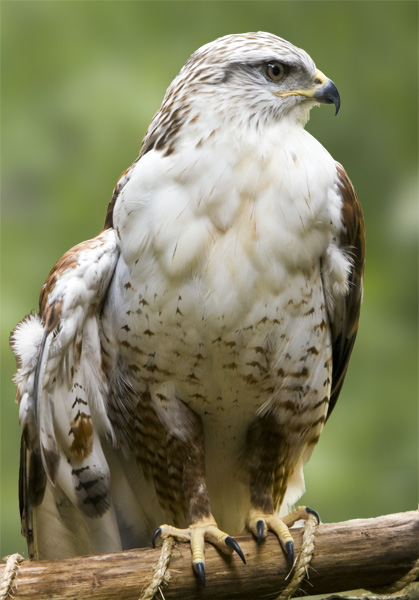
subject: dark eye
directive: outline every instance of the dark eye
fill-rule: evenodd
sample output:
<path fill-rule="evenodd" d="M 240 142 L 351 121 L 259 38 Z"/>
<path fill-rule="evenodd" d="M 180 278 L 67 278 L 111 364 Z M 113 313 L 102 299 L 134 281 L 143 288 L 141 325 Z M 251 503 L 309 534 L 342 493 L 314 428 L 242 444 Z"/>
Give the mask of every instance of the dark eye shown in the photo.
<path fill-rule="evenodd" d="M 272 61 L 266 65 L 266 74 L 271 80 L 275 82 L 279 82 L 284 76 L 286 72 L 285 65 L 277 61 Z"/>

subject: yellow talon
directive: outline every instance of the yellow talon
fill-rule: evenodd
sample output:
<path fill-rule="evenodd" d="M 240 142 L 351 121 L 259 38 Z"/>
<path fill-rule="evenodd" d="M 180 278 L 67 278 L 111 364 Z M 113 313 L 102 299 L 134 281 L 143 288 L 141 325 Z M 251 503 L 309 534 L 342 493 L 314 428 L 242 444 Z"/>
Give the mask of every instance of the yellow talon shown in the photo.
<path fill-rule="evenodd" d="M 287 515 L 281 518 L 272 513 L 266 513 L 255 509 L 251 509 L 247 521 L 247 526 L 257 539 L 259 546 L 267 534 L 267 531 L 270 530 L 276 534 L 286 554 L 289 566 L 292 568 L 294 561 L 294 544 L 292 536 L 289 529 L 296 522 L 301 519 L 307 520 L 310 516 L 314 516 L 319 523 L 320 519 L 317 513 L 308 507 L 300 506 Z"/>
<path fill-rule="evenodd" d="M 246 562 L 243 554 L 237 542 L 226 533 L 220 530 L 212 516 L 202 519 L 192 524 L 187 528 L 181 529 L 168 525 L 161 525 L 154 534 L 153 539 L 153 547 L 155 541 L 159 535 L 164 539 L 170 537 L 182 542 L 190 542 L 191 548 L 193 566 L 202 584 L 205 585 L 205 541 L 210 542 L 225 553 L 237 552 L 244 563 Z"/>

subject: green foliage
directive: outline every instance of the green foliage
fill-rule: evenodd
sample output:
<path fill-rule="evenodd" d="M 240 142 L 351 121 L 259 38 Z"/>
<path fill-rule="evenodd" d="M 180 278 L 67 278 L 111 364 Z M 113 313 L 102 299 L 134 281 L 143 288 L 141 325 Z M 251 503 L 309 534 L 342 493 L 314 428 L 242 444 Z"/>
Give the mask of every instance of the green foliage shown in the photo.
<path fill-rule="evenodd" d="M 415 508 L 417 503 L 417 238 L 416 225 L 417 111 L 417 2 L 396 1 L 168 2 L 52 2 L 34 1 L 2 2 L 2 217 L 2 453 L 2 555 L 26 549 L 19 526 L 17 487 L 20 430 L 11 379 L 15 364 L 7 343 L 10 330 L 27 312 L 37 309 L 38 291 L 54 262 L 71 246 L 96 234 L 101 229 L 107 204 L 119 174 L 135 159 L 148 122 L 159 105 L 166 87 L 190 54 L 200 45 L 228 33 L 258 30 L 271 31 L 306 49 L 322 71 L 334 80 L 342 96 L 342 109 L 336 120 L 330 107 L 314 109 L 308 128 L 349 172 L 363 206 L 367 225 L 367 261 L 364 304 L 359 335 L 343 393 L 306 470 L 308 491 L 303 500 L 317 509 L 325 521 L 372 516 Z"/>

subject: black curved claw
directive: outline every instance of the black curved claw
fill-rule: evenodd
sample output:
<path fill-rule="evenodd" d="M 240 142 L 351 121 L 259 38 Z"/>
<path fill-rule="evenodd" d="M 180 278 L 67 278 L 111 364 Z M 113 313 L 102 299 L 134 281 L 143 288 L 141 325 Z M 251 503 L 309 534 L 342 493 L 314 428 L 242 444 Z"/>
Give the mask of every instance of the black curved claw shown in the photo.
<path fill-rule="evenodd" d="M 289 568 L 290 569 L 292 569 L 294 562 L 294 544 L 292 540 L 291 540 L 285 543 L 285 549 L 287 556 L 287 560 Z"/>
<path fill-rule="evenodd" d="M 225 544 L 236 552 L 240 557 L 244 564 L 246 564 L 246 561 L 242 551 L 239 545 L 236 540 L 229 536 L 228 535 L 225 539 Z"/>
<path fill-rule="evenodd" d="M 265 525 L 263 520 L 258 520 L 256 525 L 257 529 L 257 545 L 260 546 L 263 540 L 263 537 Z"/>
<path fill-rule="evenodd" d="M 153 548 L 155 548 L 155 544 L 156 540 L 161 533 L 162 531 L 160 527 L 156 529 L 152 537 L 152 544 Z"/>
<path fill-rule="evenodd" d="M 203 562 L 196 562 L 198 563 L 194 563 L 194 567 L 197 574 L 203 587 L 205 587 L 206 583 L 205 569 L 204 564 Z"/>
<path fill-rule="evenodd" d="M 318 513 L 314 510 L 308 507 L 305 507 L 305 509 L 307 513 L 312 515 L 317 519 L 317 523 L 320 524 L 320 517 Z"/>

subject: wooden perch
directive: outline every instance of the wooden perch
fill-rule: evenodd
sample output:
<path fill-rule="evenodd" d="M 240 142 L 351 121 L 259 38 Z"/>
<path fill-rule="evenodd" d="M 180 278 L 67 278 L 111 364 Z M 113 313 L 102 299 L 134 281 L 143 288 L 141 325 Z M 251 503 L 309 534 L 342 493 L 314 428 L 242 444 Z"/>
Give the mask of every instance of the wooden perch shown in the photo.
<path fill-rule="evenodd" d="M 381 587 L 391 584 L 406 574 L 419 557 L 419 511 L 412 511 L 368 519 L 360 519 L 339 523 L 320 525 L 316 533 L 314 555 L 308 571 L 309 578 L 300 585 L 299 594 L 308 595 L 336 592 L 361 588 Z M 33 562 L 26 560 L 21 563 L 14 595 L 15 599 L 60 600 L 73 600 L 78 597 L 87 600 L 137 600 L 153 577 L 153 567 L 160 556 L 160 549 L 145 548 L 112 554 L 71 558 L 62 560 Z M 208 543 L 206 547 L 207 587 L 202 589 L 192 570 L 190 550 L 188 544 L 176 544 L 169 567 L 170 583 L 162 589 L 166 600 L 254 599 L 274 599 L 286 586 L 287 567 L 284 555 L 275 536 L 270 533 L 259 549 L 251 535 L 236 536 L 247 559 L 247 565 L 242 564 L 238 556 L 224 556 Z M 297 553 L 301 545 L 303 528 L 292 529 Z M 5 570 L 2 562 L 0 574 Z"/>

